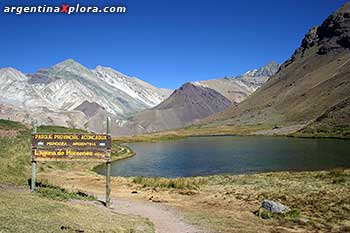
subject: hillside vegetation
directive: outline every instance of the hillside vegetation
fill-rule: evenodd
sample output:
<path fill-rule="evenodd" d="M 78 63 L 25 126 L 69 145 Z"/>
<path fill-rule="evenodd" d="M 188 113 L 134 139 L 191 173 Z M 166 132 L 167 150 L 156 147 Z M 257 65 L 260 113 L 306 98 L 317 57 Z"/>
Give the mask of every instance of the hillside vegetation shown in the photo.
<path fill-rule="evenodd" d="M 38 183 L 35 194 L 29 191 L 29 182 L 31 171 L 31 145 L 30 140 L 31 130 L 19 123 L 5 120 L 0 120 L 0 224 L 0 232 L 31 232 L 35 233 L 40 232 L 118 232 L 122 233 L 141 232 L 154 232 L 154 226 L 147 220 L 137 217 L 126 216 L 114 213 L 102 206 L 96 201 L 96 197 L 85 194 L 84 191 L 69 191 L 65 189 L 45 183 Z M 88 163 L 80 163 L 54 162 L 52 163 L 38 163 L 38 172 L 45 170 L 75 169 L 88 168 L 92 165 Z M 61 127 L 51 126 L 42 126 L 37 128 L 39 132 L 59 132 L 64 133 L 83 132 L 83 131 Z M 11 136 L 3 132 L 17 132 Z"/>
<path fill-rule="evenodd" d="M 276 75 L 269 79 L 266 83 L 243 102 L 220 113 L 207 118 L 200 124 L 214 128 L 218 126 L 231 124 L 238 125 L 263 124 L 272 124 L 279 127 L 304 124 L 311 126 L 298 133 L 329 136 L 348 137 L 346 124 L 350 124 L 349 112 L 350 82 L 350 16 L 349 4 L 347 3 L 337 11 L 328 17 L 320 26 L 312 28 L 305 36 L 300 46 L 288 60 L 282 64 Z M 338 114 L 344 116 L 339 121 Z"/>
<path fill-rule="evenodd" d="M 328 110 L 305 128 L 295 134 L 297 136 L 320 137 L 331 137 L 350 138 L 350 98 L 349 98 L 336 105 Z"/>

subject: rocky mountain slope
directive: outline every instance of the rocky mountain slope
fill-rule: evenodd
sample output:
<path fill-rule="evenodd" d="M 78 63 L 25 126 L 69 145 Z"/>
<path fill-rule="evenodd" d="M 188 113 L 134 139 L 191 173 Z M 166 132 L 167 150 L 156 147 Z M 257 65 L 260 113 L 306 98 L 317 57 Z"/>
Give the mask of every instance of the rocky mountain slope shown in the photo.
<path fill-rule="evenodd" d="M 186 83 L 178 89 L 166 100 L 154 108 L 137 113 L 134 117 L 123 126 L 116 129 L 115 134 L 121 135 L 140 134 L 148 132 L 162 131 L 182 127 L 198 119 L 200 119 L 225 109 L 231 105 L 231 101 L 216 91 L 198 84 L 190 83 Z"/>
<path fill-rule="evenodd" d="M 154 106 L 160 103 L 170 95 L 171 91 L 169 90 L 157 88 L 143 81 L 133 77 L 129 77 L 121 73 L 110 68 L 99 66 L 94 70 L 90 70 L 73 60 L 69 59 L 47 69 L 43 69 L 33 74 L 26 75 L 12 68 L 6 68 L 0 69 L 0 117 L 17 121 L 29 123 L 35 118 L 39 124 L 54 124 L 73 127 L 86 128 L 91 120 L 97 115 L 103 116 L 110 115 L 115 119 L 125 119 L 134 113 Z"/>
<path fill-rule="evenodd" d="M 265 82 L 278 69 L 279 65 L 273 62 L 259 69 L 250 71 L 240 76 L 189 83 L 182 86 L 169 97 L 171 90 L 157 88 L 139 79 L 127 76 L 110 68 L 97 66 L 94 70 L 90 70 L 73 60 L 69 59 L 46 69 L 42 69 L 35 73 L 26 75 L 19 71 L 12 68 L 6 68 L 0 69 L 0 117 L 30 124 L 35 119 L 38 124 L 67 126 L 88 129 L 94 131 L 101 132 L 105 130 L 104 122 L 107 115 L 111 116 L 114 123 L 113 134 L 128 134 L 152 132 L 182 127 L 215 113 L 222 111 L 231 105 L 238 103 L 247 97 Z"/>
<path fill-rule="evenodd" d="M 156 107 L 136 113 L 135 116 L 127 121 L 119 121 L 120 124 L 113 128 L 113 133 L 117 135 L 124 135 L 148 133 L 180 128 L 216 113 L 224 110 L 230 106 L 240 102 L 252 93 L 258 88 L 272 75 L 277 72 L 279 66 L 276 62 L 272 62 L 267 65 L 259 69 L 249 71 L 242 75 L 237 77 L 229 77 L 189 83 L 183 85 L 172 93 L 172 95 Z"/>
<path fill-rule="evenodd" d="M 202 123 L 208 127 L 215 127 L 219 125 L 231 124 L 258 124 L 256 123 L 284 126 L 300 124 L 309 124 L 313 122 L 327 122 L 326 119 L 339 114 L 331 114 L 335 111 L 342 114 L 344 120 L 338 122 L 346 129 L 345 125 L 350 123 L 348 101 L 350 94 L 350 19 L 349 3 L 347 3 L 342 7 L 326 19 L 320 26 L 312 28 L 305 36 L 300 46 L 288 60 L 282 64 L 280 69 L 277 74 L 266 82 L 263 86 L 244 101 L 237 106 L 231 107 L 223 112 L 205 119 Z"/>
<path fill-rule="evenodd" d="M 227 98 L 234 103 L 239 103 L 245 99 L 251 94 L 255 91 L 271 77 L 278 71 L 280 65 L 273 61 L 260 68 L 249 71 L 237 77 L 228 77 L 203 81 L 198 82 L 205 86 L 215 90 L 223 95 Z"/>

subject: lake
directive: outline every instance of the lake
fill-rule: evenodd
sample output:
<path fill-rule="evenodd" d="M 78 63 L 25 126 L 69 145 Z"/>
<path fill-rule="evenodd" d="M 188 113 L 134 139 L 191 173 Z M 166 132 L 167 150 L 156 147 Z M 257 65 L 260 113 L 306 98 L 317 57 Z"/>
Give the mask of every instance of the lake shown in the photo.
<path fill-rule="evenodd" d="M 233 174 L 252 173 L 271 171 L 286 171 L 295 170 L 299 171 L 329 169 L 339 167 L 350 167 L 350 140 L 326 139 L 311 139 L 280 137 L 250 136 L 211 136 L 209 137 L 191 137 L 179 140 L 152 143 L 146 142 L 131 143 L 127 145 L 136 152 L 136 156 L 120 161 L 113 162 L 111 166 L 111 176 L 118 176 L 177 177 L 198 176 L 229 173 Z M 96 169 L 101 174 L 105 174 L 105 169 L 103 165 Z"/>

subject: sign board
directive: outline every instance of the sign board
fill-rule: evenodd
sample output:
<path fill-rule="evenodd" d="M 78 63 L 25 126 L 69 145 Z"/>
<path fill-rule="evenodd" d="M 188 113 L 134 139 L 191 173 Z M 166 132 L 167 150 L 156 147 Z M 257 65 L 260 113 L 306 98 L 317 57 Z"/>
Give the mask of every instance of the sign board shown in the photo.
<path fill-rule="evenodd" d="M 110 160 L 111 140 L 111 136 L 108 134 L 73 134 L 51 133 L 32 133 L 32 161 L 50 161 L 54 160 L 59 161 L 73 161 L 87 160 L 108 161 Z"/>

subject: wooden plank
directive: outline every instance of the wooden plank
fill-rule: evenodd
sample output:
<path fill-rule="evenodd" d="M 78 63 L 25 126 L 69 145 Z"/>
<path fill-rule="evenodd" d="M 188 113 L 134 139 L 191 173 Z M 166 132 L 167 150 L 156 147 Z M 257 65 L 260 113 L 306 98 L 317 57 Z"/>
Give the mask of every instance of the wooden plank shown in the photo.
<path fill-rule="evenodd" d="M 40 133 L 32 133 L 32 160 L 45 161 L 73 161 L 71 160 L 80 161 L 85 160 L 108 161 L 110 160 L 111 141 L 111 136 L 108 134 L 82 134 Z"/>
<path fill-rule="evenodd" d="M 83 148 L 36 148 L 32 149 L 33 158 L 34 157 L 36 161 L 47 161 L 52 160 L 65 161 L 78 160 L 82 161 L 83 160 L 96 160 L 105 161 L 109 159 L 110 157 L 110 151 L 108 150 L 95 149 Z"/>
<path fill-rule="evenodd" d="M 111 118 L 107 116 L 107 125 L 106 134 L 79 134 L 45 133 L 37 133 L 36 124 L 33 124 L 32 143 L 32 175 L 31 188 L 33 192 L 35 190 L 36 172 L 36 161 L 84 161 L 88 160 L 93 161 L 105 161 L 107 166 L 106 183 L 106 207 L 109 208 L 111 203 L 110 196 L 111 189 L 110 184 L 111 156 L 111 152 L 112 142 L 110 132 L 111 134 Z"/>
<path fill-rule="evenodd" d="M 36 133 L 32 135 L 32 148 L 53 148 L 76 147 L 92 147 L 106 149 L 111 149 L 111 136 L 107 134 L 48 134 Z"/>

